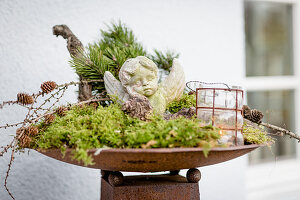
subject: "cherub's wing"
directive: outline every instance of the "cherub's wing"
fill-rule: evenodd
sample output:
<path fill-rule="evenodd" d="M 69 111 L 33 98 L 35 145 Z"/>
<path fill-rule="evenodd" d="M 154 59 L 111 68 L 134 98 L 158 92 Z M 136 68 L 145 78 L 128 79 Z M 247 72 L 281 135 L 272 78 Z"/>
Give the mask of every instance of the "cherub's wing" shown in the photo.
<path fill-rule="evenodd" d="M 122 85 L 120 81 L 119 81 L 108 71 L 107 70 L 104 74 L 104 80 L 105 88 L 108 94 L 112 96 L 114 96 L 118 98 L 118 103 L 122 103 L 126 102 L 129 98 L 129 95 L 126 90 Z"/>
<path fill-rule="evenodd" d="M 173 61 L 172 67 L 170 73 L 166 79 L 161 83 L 162 87 L 165 89 L 166 93 L 166 97 L 167 103 L 169 103 L 174 100 L 177 99 L 178 99 L 182 96 L 184 88 L 185 88 L 185 77 L 184 72 L 182 67 L 179 63 L 177 59 L 175 58 Z"/>

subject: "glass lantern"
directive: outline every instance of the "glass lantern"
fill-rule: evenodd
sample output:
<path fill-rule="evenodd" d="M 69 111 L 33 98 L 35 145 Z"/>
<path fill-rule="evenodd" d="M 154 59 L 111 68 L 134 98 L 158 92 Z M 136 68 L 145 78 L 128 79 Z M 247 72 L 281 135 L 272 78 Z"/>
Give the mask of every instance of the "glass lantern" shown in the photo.
<path fill-rule="evenodd" d="M 226 88 L 206 88 L 204 87 L 196 88 L 196 112 L 197 116 L 201 121 L 202 125 L 212 125 L 220 129 L 220 135 L 221 137 L 218 142 L 221 144 L 227 144 L 231 146 L 236 145 L 243 145 L 244 141 L 242 132 L 243 130 L 243 118 L 242 114 L 243 98 L 243 90 L 239 87 L 234 86 Z"/>

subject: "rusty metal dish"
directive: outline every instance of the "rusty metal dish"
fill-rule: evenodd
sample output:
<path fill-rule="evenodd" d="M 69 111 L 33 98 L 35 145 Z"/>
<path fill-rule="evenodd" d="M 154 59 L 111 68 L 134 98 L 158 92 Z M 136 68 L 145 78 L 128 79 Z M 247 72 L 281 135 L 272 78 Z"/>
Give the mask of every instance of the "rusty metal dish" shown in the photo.
<path fill-rule="evenodd" d="M 100 151 L 96 149 L 89 150 L 89 153 L 93 158 L 95 164 L 87 167 L 111 171 L 141 172 L 151 172 L 168 171 L 193 168 L 216 164 L 236 158 L 245 154 L 261 146 L 259 145 L 242 145 L 244 146 L 239 146 L 224 148 L 212 148 L 207 158 L 204 156 L 202 148 L 169 148 L 147 149 L 103 149 Z M 38 150 L 38 152 L 55 159 L 68 163 L 81 166 L 84 166 L 84 164 L 72 159 L 72 149 L 67 149 L 64 158 L 59 149 L 50 149 L 48 150 Z"/>

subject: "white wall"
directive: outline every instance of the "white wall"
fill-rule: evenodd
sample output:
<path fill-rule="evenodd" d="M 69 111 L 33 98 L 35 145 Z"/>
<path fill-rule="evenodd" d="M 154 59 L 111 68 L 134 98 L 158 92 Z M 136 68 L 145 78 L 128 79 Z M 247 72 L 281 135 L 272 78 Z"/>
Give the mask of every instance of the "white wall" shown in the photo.
<path fill-rule="evenodd" d="M 242 0 L 215 0 L 205 1 L 193 0 L 183 1 L 179 0 L 151 1 L 126 0 L 112 1 L 49 0 L 45 1 L 31 0 L 24 1 L 10 0 L 0 0 L 0 101 L 14 99 L 19 91 L 37 92 L 42 81 L 52 80 L 61 83 L 76 80 L 76 76 L 68 64 L 69 57 L 65 41 L 52 35 L 52 26 L 58 24 L 67 24 L 85 45 L 97 39 L 99 35 L 99 29 L 105 27 L 104 23 L 120 19 L 131 27 L 139 38 L 149 50 L 153 48 L 165 49 L 170 48 L 180 52 L 180 60 L 185 69 L 187 80 L 199 80 L 213 82 L 223 82 L 240 85 L 243 75 L 244 57 L 243 24 L 243 11 Z M 95 200 L 100 198 L 100 178 L 99 171 L 70 165 L 49 158 L 32 151 L 29 155 L 25 154 L 18 155 L 12 169 L 8 184 L 17 200 L 43 200 L 50 199 Z M 203 177 L 200 184 L 201 198 L 210 200 L 225 199 L 239 200 L 244 199 L 244 187 L 245 183 L 244 174 L 246 167 L 246 158 L 245 157 L 215 166 L 205 167 L 201 170 Z M 0 124 L 21 120 L 25 112 L 15 108 L 7 110 L 0 110 Z M 10 199 L 3 186 L 5 173 L 9 159 L 8 154 L 0 159 L 0 200 Z M 7 143 L 12 138 L 3 129 L 0 133 L 0 145 Z M 74 91 L 70 91 L 66 96 L 66 100 L 76 102 L 76 95 Z"/>

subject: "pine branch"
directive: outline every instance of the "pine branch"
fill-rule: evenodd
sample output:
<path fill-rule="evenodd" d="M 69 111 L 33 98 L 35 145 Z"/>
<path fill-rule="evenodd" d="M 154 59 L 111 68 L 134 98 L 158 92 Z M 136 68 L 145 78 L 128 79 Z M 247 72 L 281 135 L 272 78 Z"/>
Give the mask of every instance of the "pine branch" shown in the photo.
<path fill-rule="evenodd" d="M 86 80 L 103 79 L 105 71 L 109 71 L 118 79 L 120 68 L 127 59 L 139 56 L 147 56 L 152 59 L 158 66 L 160 68 L 168 72 L 170 70 L 174 58 L 178 58 L 179 54 L 169 51 L 163 53 L 157 50 L 154 50 L 155 55 L 148 54 L 141 43 L 137 39 L 132 30 L 119 21 L 118 23 L 113 23 L 107 26 L 107 30 L 101 30 L 101 39 L 97 42 L 88 45 L 86 49 L 84 50 L 80 42 L 67 26 L 63 25 L 54 26 L 54 35 L 61 35 L 65 38 L 74 38 L 72 39 L 68 39 L 68 46 L 69 51 L 72 57 L 70 64 L 76 71 L 76 73 L 80 76 L 81 80 L 86 79 Z M 90 85 L 92 91 L 100 93 L 105 91 L 104 83 L 94 83 Z M 69 47 L 74 46 L 75 49 L 81 49 L 80 54 L 74 54 Z M 69 45 L 71 41 L 76 41 L 73 45 Z M 65 29 L 66 34 L 60 29 Z"/>
<path fill-rule="evenodd" d="M 150 56 L 151 59 L 157 64 L 158 68 L 160 68 L 169 72 L 171 67 L 172 67 L 173 61 L 174 58 L 178 58 L 179 56 L 179 54 L 169 50 L 165 52 L 160 51 L 155 49 L 154 52 L 155 54 Z"/>
<path fill-rule="evenodd" d="M 107 31 L 101 30 L 102 39 L 94 44 L 88 44 L 87 51 L 83 53 L 81 57 L 71 57 L 73 58 L 70 62 L 71 65 L 76 71 L 80 76 L 88 80 L 92 80 L 96 79 L 103 78 L 105 71 L 109 71 L 117 78 L 120 69 L 124 62 L 129 58 L 138 57 L 136 56 L 147 55 L 142 45 L 138 42 L 131 29 L 130 29 L 120 22 L 110 25 Z M 100 93 L 105 90 L 104 83 L 93 83 L 92 86 L 92 90 Z"/>

